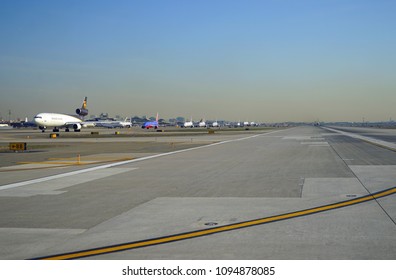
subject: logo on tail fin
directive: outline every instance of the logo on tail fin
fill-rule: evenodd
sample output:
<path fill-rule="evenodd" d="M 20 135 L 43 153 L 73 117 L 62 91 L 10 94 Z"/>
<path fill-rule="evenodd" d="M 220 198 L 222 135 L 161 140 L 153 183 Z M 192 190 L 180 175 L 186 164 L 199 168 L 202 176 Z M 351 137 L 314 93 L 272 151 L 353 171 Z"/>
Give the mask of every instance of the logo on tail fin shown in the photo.
<path fill-rule="evenodd" d="M 87 97 L 85 97 L 85 98 L 82 105 L 82 109 L 86 109 L 87 107 Z"/>

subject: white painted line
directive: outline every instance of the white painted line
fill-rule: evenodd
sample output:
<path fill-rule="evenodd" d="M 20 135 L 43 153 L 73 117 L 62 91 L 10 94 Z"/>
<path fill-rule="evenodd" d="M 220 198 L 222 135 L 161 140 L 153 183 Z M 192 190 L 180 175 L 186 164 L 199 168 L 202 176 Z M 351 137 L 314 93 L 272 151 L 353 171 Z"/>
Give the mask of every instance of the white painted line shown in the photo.
<path fill-rule="evenodd" d="M 278 130 L 274 131 L 261 134 L 257 134 L 252 136 L 236 139 L 219 142 L 197 147 L 165 153 L 135 159 L 118 162 L 108 164 L 94 167 L 65 173 L 31 180 L 0 186 L 0 191 L 24 186 L 37 183 L 45 182 L 51 180 L 72 176 L 85 173 L 94 171 L 118 166 L 137 162 L 155 158 L 176 154 L 214 146 L 234 142 L 241 141 L 257 137 L 274 133 L 279 132 Z"/>
<path fill-rule="evenodd" d="M 116 168 L 110 169 L 93 171 L 83 174 L 75 175 L 66 179 L 52 179 L 51 181 L 47 181 L 34 184 L 30 184 L 20 188 L 15 188 L 4 190 L 0 192 L 0 197 L 28 197 L 36 195 L 57 195 L 63 193 L 67 191 L 58 191 L 66 188 L 77 185 L 112 176 L 131 171 L 138 169 L 139 168 Z"/>
<path fill-rule="evenodd" d="M 59 233 L 77 235 L 77 234 L 81 234 L 87 231 L 86 229 L 64 229 L 44 228 L 0 228 L 0 233 L 15 234 L 49 234 L 47 233 L 54 234 Z"/>
<path fill-rule="evenodd" d="M 396 149 L 396 144 L 389 142 L 377 139 L 370 137 L 368 137 L 354 133 L 352 133 L 346 132 L 331 128 L 325 127 L 321 127 L 327 130 L 335 132 L 343 135 L 362 140 L 373 143 L 374 144 L 386 147 L 392 149 Z"/>
<path fill-rule="evenodd" d="M 300 142 L 300 144 L 305 145 L 328 145 L 328 142 Z"/>

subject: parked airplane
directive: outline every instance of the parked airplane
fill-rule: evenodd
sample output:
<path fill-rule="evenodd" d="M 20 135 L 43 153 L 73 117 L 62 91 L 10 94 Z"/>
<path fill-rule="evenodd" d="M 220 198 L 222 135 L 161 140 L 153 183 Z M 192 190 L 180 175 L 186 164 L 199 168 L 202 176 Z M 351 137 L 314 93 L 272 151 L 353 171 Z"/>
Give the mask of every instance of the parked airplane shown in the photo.
<path fill-rule="evenodd" d="M 216 121 L 212 123 L 212 127 L 220 127 L 220 126 L 217 120 Z"/>
<path fill-rule="evenodd" d="M 123 127 L 120 122 L 121 121 L 109 120 L 98 120 L 95 124 L 96 127 L 100 127 L 109 128 L 123 128 Z"/>
<path fill-rule="evenodd" d="M 133 127 L 131 121 L 128 121 L 128 117 L 127 119 L 126 117 L 124 121 L 120 121 L 113 119 L 97 120 L 95 124 L 96 127 L 116 128 L 118 128 Z"/>
<path fill-rule="evenodd" d="M 158 113 L 157 111 L 156 119 L 155 121 L 151 121 L 145 122 L 142 126 L 143 129 L 147 129 L 152 128 L 157 129 L 159 126 L 158 122 L 159 118 Z"/>
<path fill-rule="evenodd" d="M 206 123 L 204 119 L 201 119 L 199 123 L 198 124 L 199 127 L 206 127 Z"/>
<path fill-rule="evenodd" d="M 191 121 L 186 121 L 183 126 L 185 128 L 189 127 L 192 128 L 194 127 L 193 121 L 192 120 L 192 116 L 190 120 Z"/>
<path fill-rule="evenodd" d="M 82 127 L 87 128 L 97 127 L 96 126 L 98 121 L 96 120 L 87 120 L 85 121 L 84 121 L 81 123 Z"/>
<path fill-rule="evenodd" d="M 76 114 L 79 116 L 74 116 L 70 115 L 55 113 L 41 113 L 37 114 L 34 118 L 34 122 L 38 125 L 42 132 L 45 132 L 45 129 L 49 127 L 53 127 L 53 132 L 59 132 L 59 128 L 64 128 L 67 133 L 71 127 L 75 132 L 79 132 L 81 130 L 83 121 L 82 118 L 88 114 L 87 103 L 87 98 L 86 96 L 81 107 L 76 109 Z"/>
<path fill-rule="evenodd" d="M 123 121 L 119 121 L 119 122 L 122 127 L 130 128 L 132 127 L 132 123 L 131 118 L 125 118 L 125 120 Z"/>

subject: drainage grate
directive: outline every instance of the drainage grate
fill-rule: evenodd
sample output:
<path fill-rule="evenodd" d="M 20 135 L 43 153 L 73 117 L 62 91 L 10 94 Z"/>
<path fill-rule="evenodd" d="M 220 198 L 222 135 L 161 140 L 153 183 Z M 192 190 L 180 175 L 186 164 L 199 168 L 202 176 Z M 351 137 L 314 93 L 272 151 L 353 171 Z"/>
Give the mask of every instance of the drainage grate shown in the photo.
<path fill-rule="evenodd" d="M 207 222 L 209 223 L 205 223 L 204 225 L 209 226 L 214 226 L 219 224 L 215 222 Z"/>

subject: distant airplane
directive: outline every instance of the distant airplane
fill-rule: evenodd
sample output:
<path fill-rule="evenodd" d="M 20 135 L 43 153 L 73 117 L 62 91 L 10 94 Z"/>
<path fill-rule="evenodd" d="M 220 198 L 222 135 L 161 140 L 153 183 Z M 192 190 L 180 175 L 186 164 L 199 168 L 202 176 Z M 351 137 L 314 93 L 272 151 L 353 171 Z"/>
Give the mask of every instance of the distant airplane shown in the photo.
<path fill-rule="evenodd" d="M 129 117 L 124 119 L 126 120 L 122 121 L 111 119 L 102 119 L 96 118 L 92 120 L 88 120 L 84 121 L 81 123 L 82 127 L 96 127 L 115 128 L 128 128 L 132 127 L 132 123 Z"/>
<path fill-rule="evenodd" d="M 159 126 L 158 122 L 159 118 L 158 113 L 157 111 L 156 120 L 154 121 L 145 122 L 142 126 L 143 129 L 148 129 L 152 128 L 157 129 Z"/>
<path fill-rule="evenodd" d="M 204 119 L 201 119 L 199 123 L 198 124 L 199 127 L 206 127 L 206 123 Z"/>
<path fill-rule="evenodd" d="M 194 127 L 193 121 L 192 120 L 192 116 L 190 120 L 191 121 L 186 121 L 183 126 L 185 128 L 189 127 L 192 128 Z"/>
<path fill-rule="evenodd" d="M 216 121 L 212 123 L 212 127 L 220 127 L 220 126 L 217 120 Z"/>
<path fill-rule="evenodd" d="M 132 127 L 132 122 L 127 118 L 126 117 L 124 121 L 119 121 L 110 119 L 104 120 L 99 120 L 96 122 L 96 126 L 98 127 L 115 128 L 124 128 L 128 127 L 128 128 Z"/>
<path fill-rule="evenodd" d="M 122 121 L 119 122 L 122 127 L 132 128 L 130 127 L 132 127 L 132 123 L 131 118 L 126 118 L 124 119 L 126 120 Z"/>
<path fill-rule="evenodd" d="M 87 128 L 92 127 L 96 127 L 96 126 L 98 122 L 97 120 L 86 120 L 88 121 L 84 121 L 81 123 L 82 127 Z"/>
<path fill-rule="evenodd" d="M 99 127 L 112 128 L 123 128 L 123 126 L 120 121 L 110 120 L 99 120 L 95 122 L 95 127 Z"/>
<path fill-rule="evenodd" d="M 87 98 L 86 96 L 81 107 L 76 109 L 76 114 L 79 116 L 75 116 L 57 113 L 39 113 L 34 117 L 34 121 L 44 133 L 46 128 L 53 127 L 53 132 L 59 132 L 59 128 L 64 128 L 67 133 L 71 127 L 75 132 L 79 132 L 82 127 L 83 117 L 88 115 L 87 102 Z"/>

